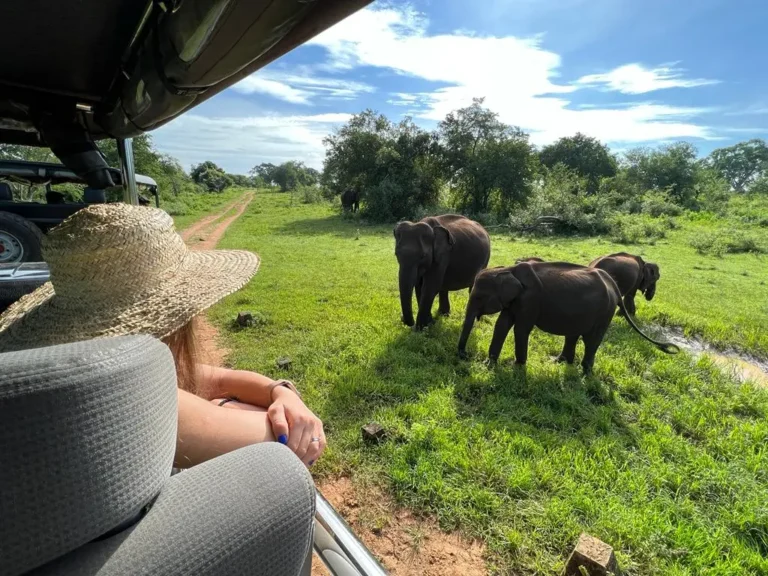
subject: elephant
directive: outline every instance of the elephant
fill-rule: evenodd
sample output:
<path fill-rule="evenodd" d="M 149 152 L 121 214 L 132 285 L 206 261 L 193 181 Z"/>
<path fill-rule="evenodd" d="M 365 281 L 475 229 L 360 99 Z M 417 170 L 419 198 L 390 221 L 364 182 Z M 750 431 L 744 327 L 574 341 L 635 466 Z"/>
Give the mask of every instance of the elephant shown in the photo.
<path fill-rule="evenodd" d="M 535 326 L 548 333 L 565 336 L 565 343 L 558 360 L 570 364 L 574 362 L 576 344 L 581 336 L 585 345 L 585 353 L 581 365 L 586 375 L 592 371 L 596 352 L 611 322 L 617 307 L 625 309 L 618 286 L 611 276 L 605 270 L 562 262 L 524 262 L 511 267 L 497 267 L 481 271 L 476 277 L 467 306 L 465 319 L 458 346 L 460 356 L 466 358 L 466 344 L 476 319 L 484 315 L 499 313 L 489 351 L 489 359 L 492 363 L 497 361 L 508 333 L 514 327 L 516 364 L 526 364 L 529 335 Z M 675 345 L 654 340 L 642 332 L 627 314 L 628 323 L 642 336 L 663 351 L 670 354 L 677 353 L 680 349 Z"/>
<path fill-rule="evenodd" d="M 460 215 L 451 214 L 432 217 L 427 217 L 415 223 L 407 221 L 400 222 L 393 230 L 395 239 L 395 253 L 399 266 L 399 288 L 403 323 L 419 330 L 433 323 L 431 310 L 435 298 L 439 293 L 439 311 L 443 316 L 450 313 L 449 291 L 457 291 L 465 288 L 470 289 L 478 272 L 485 268 L 489 262 L 491 249 L 489 235 L 480 224 Z M 415 288 L 419 314 L 414 322 L 412 307 L 412 295 Z"/>
<path fill-rule="evenodd" d="M 527 257 L 525 258 L 521 258 L 517 259 L 515 263 L 518 264 L 525 262 L 544 262 L 544 260 L 538 257 Z"/>
<path fill-rule="evenodd" d="M 359 211 L 359 200 L 360 196 L 359 192 L 355 189 L 346 189 L 341 195 L 341 201 L 343 209 L 346 210 L 351 209 L 353 213 Z"/>
<path fill-rule="evenodd" d="M 645 262 L 641 257 L 623 252 L 594 259 L 589 265 L 590 268 L 598 268 L 606 271 L 613 277 L 622 295 L 627 312 L 634 316 L 636 312 L 634 299 L 637 291 L 643 293 L 647 301 L 653 300 L 656 290 L 656 285 L 660 277 L 659 265 L 649 262 Z"/>

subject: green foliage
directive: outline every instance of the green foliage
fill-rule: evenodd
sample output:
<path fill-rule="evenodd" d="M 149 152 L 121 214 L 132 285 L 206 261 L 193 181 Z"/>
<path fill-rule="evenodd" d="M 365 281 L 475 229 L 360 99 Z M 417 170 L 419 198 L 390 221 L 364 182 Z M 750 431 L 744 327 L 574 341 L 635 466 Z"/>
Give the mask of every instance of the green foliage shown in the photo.
<path fill-rule="evenodd" d="M 625 168 L 629 179 L 645 190 L 666 191 L 674 202 L 682 206 L 694 207 L 697 194 L 696 186 L 700 168 L 697 158 L 697 150 L 692 144 L 685 142 L 678 142 L 652 150 L 640 148 L 629 151 L 625 154 Z"/>
<path fill-rule="evenodd" d="M 707 159 L 707 163 L 725 179 L 736 193 L 748 191 L 753 183 L 765 175 L 768 170 L 768 147 L 763 139 L 753 139 L 728 147 L 714 150 Z"/>
<path fill-rule="evenodd" d="M 311 185 L 300 185 L 292 192 L 299 201 L 304 204 L 314 204 L 326 201 L 326 198 L 324 197 L 322 188 L 316 184 Z"/>
<path fill-rule="evenodd" d="M 612 241 L 623 244 L 640 244 L 642 243 L 653 244 L 658 240 L 666 237 L 668 229 L 675 225 L 671 220 L 638 215 L 616 214 L 610 220 L 610 230 L 609 237 Z"/>
<path fill-rule="evenodd" d="M 512 228 L 519 231 L 541 231 L 540 221 L 546 218 L 557 219 L 552 228 L 555 232 L 562 233 L 599 234 L 607 232 L 610 227 L 608 220 L 611 209 L 608 199 L 602 195 L 591 195 L 587 193 L 588 181 L 560 163 L 556 163 L 552 169 L 547 170 L 543 181 L 536 183 L 525 207 L 514 211 L 508 220 Z"/>
<path fill-rule="evenodd" d="M 602 179 L 616 176 L 618 165 L 615 157 L 611 154 L 607 146 L 597 139 L 578 133 L 571 137 L 563 137 L 556 142 L 543 148 L 538 155 L 542 165 L 552 168 L 559 163 L 574 171 L 587 180 L 587 190 L 590 194 L 598 191 Z"/>
<path fill-rule="evenodd" d="M 348 189 L 355 189 L 361 192 L 362 211 L 367 218 L 377 222 L 392 221 L 404 218 L 413 218 L 418 211 L 437 204 L 441 184 L 438 148 L 434 136 L 418 127 L 408 117 L 397 124 L 369 109 L 352 118 L 336 132 L 325 139 L 326 153 L 323 174 L 323 183 L 327 189 L 339 194 Z"/>
<path fill-rule="evenodd" d="M 768 253 L 768 248 L 755 236 L 739 230 L 721 230 L 713 232 L 701 232 L 691 237 L 689 243 L 698 253 L 721 257 L 727 254 L 748 253 Z"/>
<path fill-rule="evenodd" d="M 630 576 L 747 575 L 768 573 L 764 536 L 768 531 L 768 390 L 739 382 L 707 358 L 662 355 L 631 330 L 623 319 L 614 319 L 599 352 L 593 378 L 551 360 L 561 350 L 563 338 L 533 331 L 526 371 L 514 367 L 512 334 L 507 341 L 498 366 L 490 370 L 483 362 L 493 333 L 493 319 L 478 322 L 469 343 L 470 361 L 458 360 L 455 349 L 467 300 L 466 290 L 451 293 L 452 314 L 420 334 L 401 326 L 391 225 L 371 226 L 342 218 L 329 205 L 298 205 L 289 210 L 286 194 L 258 194 L 246 212 L 229 230 L 220 247 L 257 250 L 265 263 L 254 281 L 213 308 L 210 317 L 227 341 L 232 366 L 274 375 L 276 357 L 288 356 L 294 361 L 287 376 L 297 382 L 307 403 L 327 424 L 329 448 L 312 470 L 317 481 L 344 475 L 354 482 L 378 484 L 402 506 L 437 519 L 444 530 L 457 530 L 486 543 L 489 574 L 559 574 L 580 531 L 591 533 L 614 546 L 624 574 Z M 768 268 L 755 254 L 734 254 L 722 259 L 698 254 L 686 244 L 690 235 L 720 221 L 697 212 L 701 222 L 680 217 L 681 226 L 655 245 L 643 244 L 630 250 L 660 265 L 662 277 L 652 303 L 637 297 L 638 319 L 648 330 L 659 324 L 678 326 L 722 348 L 734 347 L 768 359 L 768 308 L 764 305 Z M 511 240 L 507 234 L 492 230 L 491 266 L 508 265 L 524 255 L 581 263 L 628 248 L 603 239 L 568 236 Z M 380 421 L 390 433 L 390 439 L 376 447 L 360 442 L 360 425 Z M 232 319 L 245 308 L 268 321 L 248 329 L 232 329 Z M 375 504 L 360 497 L 361 508 Z"/>
<path fill-rule="evenodd" d="M 666 192 L 658 191 L 649 191 L 641 198 L 640 211 L 644 214 L 657 218 L 661 216 L 678 216 L 682 214 L 683 210 L 680 206 L 670 201 L 669 196 Z"/>
<path fill-rule="evenodd" d="M 280 190 L 283 192 L 293 191 L 306 186 L 313 186 L 319 182 L 319 175 L 318 171 L 310 167 L 305 166 L 303 162 L 297 161 L 289 161 L 279 165 L 275 165 L 270 163 L 263 163 L 258 165 L 251 169 L 250 173 L 266 184 L 279 186 Z"/>
<path fill-rule="evenodd" d="M 531 192 L 537 168 L 537 158 L 526 134 L 516 127 L 508 126 L 498 120 L 498 115 L 483 106 L 483 99 L 474 99 L 471 106 L 449 113 L 437 128 L 441 146 L 446 179 L 450 184 L 457 209 L 475 214 L 492 211 L 501 215 L 508 215 L 514 207 L 524 204 Z"/>
<path fill-rule="evenodd" d="M 206 161 L 192 167 L 190 174 L 192 179 L 197 183 L 204 187 L 209 192 L 220 192 L 234 184 L 233 178 L 229 175 L 220 167 L 213 162 Z"/>

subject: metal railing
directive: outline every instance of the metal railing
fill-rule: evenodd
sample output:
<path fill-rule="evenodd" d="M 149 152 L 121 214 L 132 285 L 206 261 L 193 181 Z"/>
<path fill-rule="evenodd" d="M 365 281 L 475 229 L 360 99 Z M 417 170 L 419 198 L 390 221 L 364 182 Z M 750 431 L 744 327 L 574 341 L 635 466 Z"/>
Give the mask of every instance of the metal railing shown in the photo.
<path fill-rule="evenodd" d="M 387 576 L 388 573 L 373 556 L 368 549 L 359 539 L 345 521 L 318 491 L 316 498 L 316 507 L 314 541 L 314 550 L 333 576 Z"/>

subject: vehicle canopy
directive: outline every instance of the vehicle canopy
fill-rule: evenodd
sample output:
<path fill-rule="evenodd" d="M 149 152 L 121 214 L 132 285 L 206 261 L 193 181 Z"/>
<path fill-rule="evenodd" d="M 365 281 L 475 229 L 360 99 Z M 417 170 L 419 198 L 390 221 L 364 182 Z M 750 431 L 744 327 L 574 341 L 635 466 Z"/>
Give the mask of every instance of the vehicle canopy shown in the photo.
<path fill-rule="evenodd" d="M 116 185 L 115 176 L 92 141 L 105 138 L 128 139 L 157 128 L 237 82 L 365 6 L 372 0 L 146 0 L 79 0 L 75 2 L 51 2 L 44 0 L 0 2 L 0 22 L 4 23 L 0 41 L 0 143 L 48 147 L 73 172 L 84 179 L 91 188 L 103 189 Z"/>

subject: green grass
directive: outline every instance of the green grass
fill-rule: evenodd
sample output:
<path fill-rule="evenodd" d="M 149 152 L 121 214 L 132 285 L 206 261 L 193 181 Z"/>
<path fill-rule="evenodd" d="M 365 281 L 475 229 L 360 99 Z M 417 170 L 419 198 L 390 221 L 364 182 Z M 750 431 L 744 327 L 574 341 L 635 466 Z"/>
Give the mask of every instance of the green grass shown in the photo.
<path fill-rule="evenodd" d="M 173 217 L 177 230 L 183 230 L 204 216 L 222 207 L 244 193 L 244 188 L 230 188 L 219 193 L 183 194 L 178 196 L 161 200 L 161 208 L 165 209 Z"/>
<path fill-rule="evenodd" d="M 455 352 L 467 293 L 452 294 L 453 315 L 422 334 L 401 326 L 391 226 L 368 227 L 335 214 L 325 205 L 290 204 L 288 195 L 258 194 L 241 219 L 231 226 L 220 247 L 253 249 L 264 259 L 259 275 L 246 287 L 214 308 L 211 314 L 232 347 L 234 365 L 275 375 L 277 357 L 290 356 L 294 365 L 286 375 L 297 381 L 309 405 L 322 417 L 328 429 L 329 449 L 316 467 L 316 476 L 346 474 L 380 481 L 404 505 L 435 515 L 444 529 L 459 529 L 488 543 L 488 569 L 498 574 L 552 574 L 561 569 L 581 530 L 613 544 L 626 575 L 768 574 L 768 392 L 736 383 L 705 359 L 662 355 L 616 319 L 598 353 L 593 377 L 585 378 L 575 369 L 551 363 L 563 341 L 538 331 L 532 337 L 526 374 L 512 367 L 512 337 L 503 349 L 500 367 L 490 370 L 483 363 L 494 324 L 480 321 L 470 340 L 471 361 L 460 361 Z M 766 286 L 768 275 L 765 257 L 739 253 L 721 258 L 699 255 L 686 241 L 695 223 L 687 223 L 654 245 L 623 246 L 596 239 L 557 238 L 522 242 L 502 234 L 493 235 L 492 265 L 513 263 L 515 258 L 534 255 L 586 263 L 597 256 L 625 248 L 661 265 L 662 276 L 654 302 L 638 301 L 638 317 L 643 325 L 655 322 L 678 325 L 717 344 L 768 357 Z M 376 448 L 362 445 L 358 427 L 373 419 L 390 430 L 389 440 Z M 259 314 L 253 328 L 236 329 L 231 322 L 240 309 Z"/>

